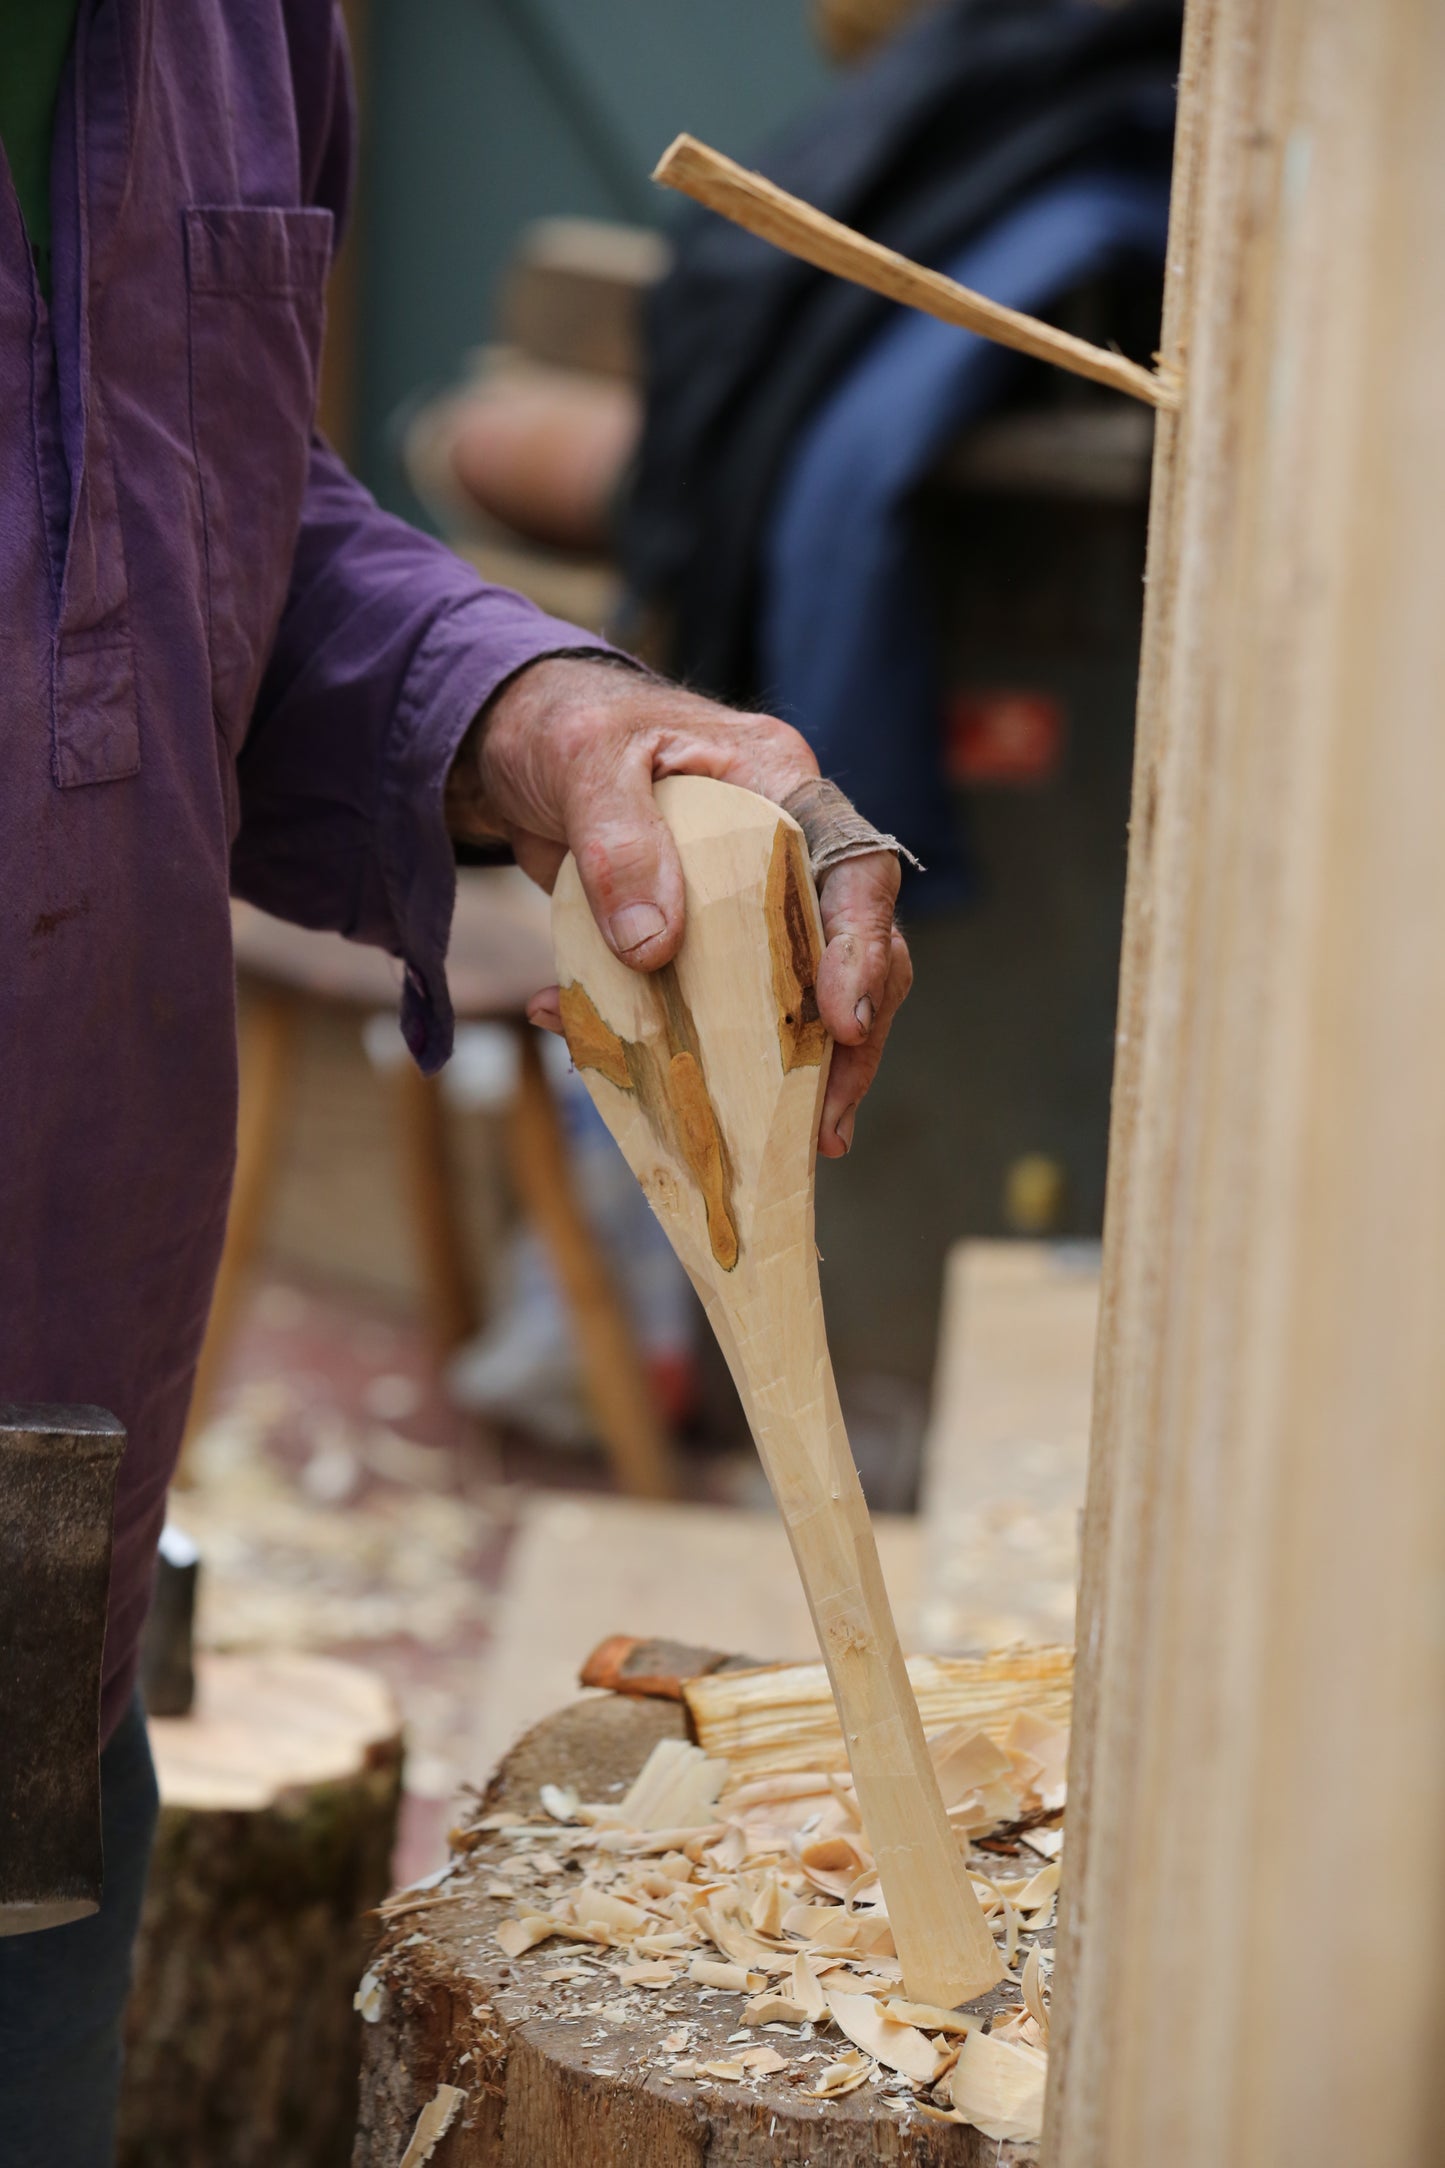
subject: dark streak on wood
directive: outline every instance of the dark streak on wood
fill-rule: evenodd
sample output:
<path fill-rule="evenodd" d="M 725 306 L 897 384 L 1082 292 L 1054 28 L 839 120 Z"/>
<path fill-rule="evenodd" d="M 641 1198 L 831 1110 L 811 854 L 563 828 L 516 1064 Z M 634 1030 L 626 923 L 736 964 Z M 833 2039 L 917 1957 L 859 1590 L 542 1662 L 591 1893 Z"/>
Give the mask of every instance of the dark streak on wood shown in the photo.
<path fill-rule="evenodd" d="M 578 1070 L 591 1069 L 601 1074 L 621 1090 L 633 1089 L 628 1060 L 629 1047 L 602 1018 L 586 989 L 577 981 L 560 989 L 559 1001 L 567 1047 Z"/>
<path fill-rule="evenodd" d="M 816 925 L 809 901 L 801 839 L 795 830 L 780 823 L 776 833 L 768 876 L 765 904 L 782 1061 L 785 1073 L 802 1066 L 818 1066 L 822 1061 L 829 1041 L 817 1007 L 816 978 L 820 957 Z"/>
<path fill-rule="evenodd" d="M 652 974 L 649 983 L 657 995 L 661 1028 L 658 1040 L 626 1041 L 606 1022 L 584 986 L 577 981 L 561 989 L 560 1004 L 568 1047 L 576 1068 L 600 1073 L 619 1089 L 633 1091 L 658 1139 L 690 1172 L 704 1201 L 712 1254 L 725 1271 L 734 1269 L 741 1250 L 732 1203 L 733 1175 L 727 1147 L 708 1089 L 699 1036 L 672 964 Z"/>
<path fill-rule="evenodd" d="M 729 1205 L 727 1171 L 720 1130 L 701 1066 L 689 1051 L 673 1054 L 668 1071 L 668 1086 L 682 1155 L 702 1194 L 707 1214 L 709 1241 L 715 1258 L 724 1270 L 732 1270 L 738 1261 L 739 1242 Z"/>

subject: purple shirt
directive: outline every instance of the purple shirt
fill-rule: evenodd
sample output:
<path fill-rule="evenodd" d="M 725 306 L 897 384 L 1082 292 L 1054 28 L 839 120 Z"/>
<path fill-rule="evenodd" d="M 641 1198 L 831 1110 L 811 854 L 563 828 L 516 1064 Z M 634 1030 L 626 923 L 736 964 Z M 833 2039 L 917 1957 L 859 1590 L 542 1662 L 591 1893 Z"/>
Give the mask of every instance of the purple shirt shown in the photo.
<path fill-rule="evenodd" d="M 222 1240 L 234 1148 L 236 1069 L 228 888 L 281 916 L 376 944 L 404 959 L 403 1029 L 426 1068 L 446 1058 L 452 1028 L 443 969 L 455 880 L 441 804 L 446 771 L 468 724 L 501 681 L 538 656 L 598 643 L 477 579 L 446 550 L 381 512 L 313 431 L 325 278 L 349 180 L 352 118 L 344 42 L 329 0 L 82 0 L 73 61 L 60 97 L 53 174 L 53 312 L 40 300 L 14 189 L 0 172 L 0 1158 L 0 1400 L 94 1402 L 113 1410 L 130 1432 L 119 1491 L 102 1717 L 108 1735 L 129 1697 L 154 1554 Z"/>

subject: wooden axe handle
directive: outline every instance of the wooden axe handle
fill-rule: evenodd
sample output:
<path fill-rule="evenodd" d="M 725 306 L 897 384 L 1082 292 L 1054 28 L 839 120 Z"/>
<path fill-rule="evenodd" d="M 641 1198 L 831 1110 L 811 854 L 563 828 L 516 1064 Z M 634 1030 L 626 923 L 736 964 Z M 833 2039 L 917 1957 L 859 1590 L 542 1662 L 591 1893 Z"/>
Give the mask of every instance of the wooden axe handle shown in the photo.
<path fill-rule="evenodd" d="M 886 1595 L 871 1525 L 839 1408 L 825 1332 L 812 1223 L 816 1135 L 831 1046 L 818 1013 L 815 984 L 823 937 L 801 829 L 775 805 L 724 783 L 679 776 L 656 785 L 657 806 L 677 842 L 685 885 L 686 931 L 676 962 L 648 975 L 627 970 L 603 944 L 570 857 L 555 884 L 553 918 L 562 1014 L 573 1059 L 700 1294 L 736 1384 L 792 1546 L 826 1665 L 909 1994 L 948 2007 L 981 1994 L 1001 1976 L 1002 1964 L 946 1817 Z"/>

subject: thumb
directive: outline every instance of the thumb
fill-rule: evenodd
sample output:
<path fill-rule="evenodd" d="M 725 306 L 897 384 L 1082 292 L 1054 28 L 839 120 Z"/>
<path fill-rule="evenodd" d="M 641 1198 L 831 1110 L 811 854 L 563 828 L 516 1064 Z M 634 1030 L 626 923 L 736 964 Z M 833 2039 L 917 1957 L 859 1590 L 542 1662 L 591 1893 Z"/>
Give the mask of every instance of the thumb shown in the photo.
<path fill-rule="evenodd" d="M 684 895 L 681 868 L 672 836 L 657 809 L 653 794 L 650 758 L 641 747 L 603 777 L 580 772 L 570 793 L 566 816 L 567 843 L 574 854 L 585 895 L 609 948 L 623 963 L 640 970 L 655 970 L 674 956 L 684 933 Z"/>

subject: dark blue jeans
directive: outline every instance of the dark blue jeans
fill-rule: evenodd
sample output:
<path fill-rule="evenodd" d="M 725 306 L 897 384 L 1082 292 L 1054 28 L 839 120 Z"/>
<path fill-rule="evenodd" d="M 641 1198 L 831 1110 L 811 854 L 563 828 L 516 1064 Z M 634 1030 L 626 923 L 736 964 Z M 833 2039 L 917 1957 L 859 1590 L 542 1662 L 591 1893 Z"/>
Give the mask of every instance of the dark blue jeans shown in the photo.
<path fill-rule="evenodd" d="M 105 1893 L 96 1915 L 37 1934 L 0 1938 L 0 2168 L 113 2168 L 122 2022 L 157 1810 L 156 1784 L 143 1717 L 137 1700 L 101 1756 Z"/>

